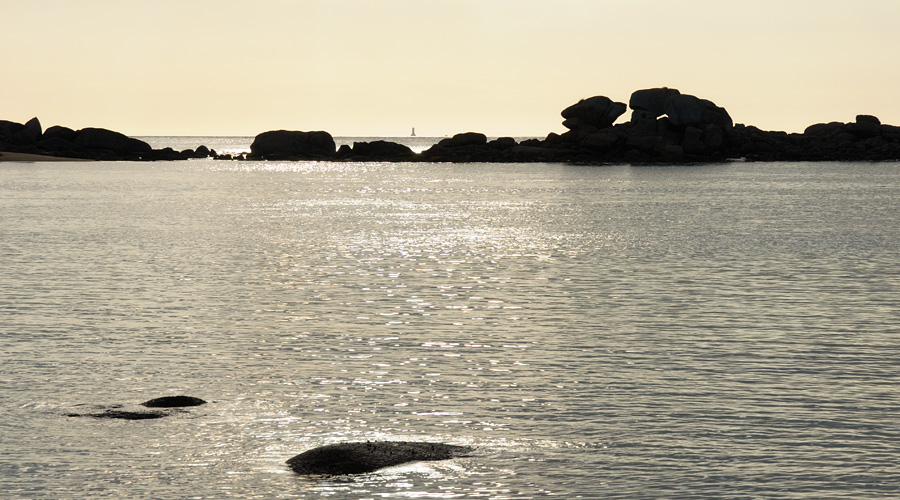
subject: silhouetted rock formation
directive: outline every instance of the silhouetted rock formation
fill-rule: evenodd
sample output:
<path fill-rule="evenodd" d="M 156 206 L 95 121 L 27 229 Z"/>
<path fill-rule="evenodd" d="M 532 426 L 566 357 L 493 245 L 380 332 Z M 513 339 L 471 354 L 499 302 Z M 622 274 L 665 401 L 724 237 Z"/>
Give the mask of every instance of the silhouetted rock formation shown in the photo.
<path fill-rule="evenodd" d="M 352 147 L 344 145 L 336 154 L 336 158 L 341 160 L 362 161 L 414 161 L 417 155 L 407 146 L 387 141 L 380 140 L 369 142 L 354 142 Z"/>
<path fill-rule="evenodd" d="M 637 163 L 662 162 L 707 161 L 725 158 L 725 139 L 734 126 L 726 109 L 716 106 L 713 102 L 681 93 L 677 89 L 659 88 L 639 90 L 633 93 L 629 101 L 632 111 L 630 122 L 615 125 L 583 127 L 571 127 L 569 117 L 563 123 L 571 130 L 558 138 L 549 135 L 545 143 L 559 152 L 558 156 L 572 161 L 597 162 L 628 162 Z M 624 105 L 614 107 L 611 103 L 612 115 L 619 116 L 624 112 Z M 605 98 L 595 97 L 596 102 L 613 102 Z M 563 112 L 563 117 L 567 118 L 567 111 L 572 109 L 577 103 Z"/>
<path fill-rule="evenodd" d="M 667 108 L 671 100 L 681 93 L 676 89 L 670 89 L 666 87 L 634 91 L 630 97 L 629 104 L 633 111 L 631 121 L 634 122 L 645 119 L 655 119 L 666 113 Z"/>
<path fill-rule="evenodd" d="M 449 162 L 485 162 L 500 161 L 500 151 L 507 147 L 506 142 L 495 144 L 489 144 L 484 134 L 475 132 L 467 132 L 454 135 L 453 137 L 444 139 L 421 153 L 421 158 L 426 161 Z"/>
<path fill-rule="evenodd" d="M 877 161 L 900 160 L 900 127 L 881 124 L 879 119 L 870 115 L 858 115 L 855 122 L 849 123 L 836 122 L 816 124 L 807 127 L 803 134 L 788 134 L 784 132 L 763 131 L 755 127 L 739 125 L 735 127 L 731 147 L 733 156 L 758 161 Z"/>
<path fill-rule="evenodd" d="M 90 160 L 131 161 L 182 160 L 197 158 L 216 157 L 215 152 L 203 146 L 195 150 L 176 152 L 170 148 L 155 151 L 145 142 L 108 129 L 100 128 L 88 128 L 77 130 L 61 126 L 53 126 L 42 132 L 41 125 L 36 117 L 23 124 L 7 121 L 0 121 L 0 151 L 35 154 L 39 155 Z"/>
<path fill-rule="evenodd" d="M 594 96 L 580 101 L 564 109 L 561 114 L 565 120 L 563 124 L 566 128 L 579 133 L 592 133 L 611 126 L 627 110 L 627 106 L 623 103 L 614 101 L 604 96 Z"/>
<path fill-rule="evenodd" d="M 472 448 L 441 443 L 411 442 L 395 442 L 379 441 L 373 442 L 341 443 L 319 447 L 297 455 L 286 462 L 294 472 L 304 475 L 342 475 L 368 473 L 386 467 L 399 465 L 410 462 L 443 460 L 466 456 L 474 450 Z"/>
<path fill-rule="evenodd" d="M 333 137 L 328 132 L 320 131 L 307 132 L 299 131 L 278 130 L 265 132 L 257 135 L 251 145 L 251 152 L 247 159 L 288 160 L 312 160 L 333 159 L 336 153 Z"/>
<path fill-rule="evenodd" d="M 106 150 L 121 154 L 137 154 L 152 151 L 152 148 L 146 142 L 128 137 L 121 133 L 101 128 L 85 128 L 76 133 L 72 142 L 76 145 L 88 150 Z"/>
<path fill-rule="evenodd" d="M 900 128 L 883 124 L 873 115 L 859 115 L 853 123 L 834 122 L 811 125 L 801 134 L 761 130 L 757 127 L 735 124 L 727 111 L 713 102 L 668 87 L 637 90 L 630 97 L 628 106 L 604 96 L 589 97 L 565 108 L 561 113 L 567 131 L 561 134 L 551 133 L 546 138 L 525 140 L 520 143 L 508 137 L 489 141 L 484 134 L 473 132 L 462 133 L 441 141 L 417 155 L 404 145 L 385 141 L 359 142 L 336 149 L 333 137 L 328 132 L 275 131 L 263 132 L 254 138 L 250 154 L 235 159 L 268 160 L 482 162 L 671 163 L 705 162 L 744 159 L 752 161 L 877 161 L 900 160 Z M 56 126 L 41 132 L 41 123 L 35 118 L 24 124 L 0 120 L 0 151 L 103 160 L 180 160 L 196 158 L 234 159 L 228 155 L 219 155 L 205 147 L 178 152 L 168 148 L 153 151 L 146 143 L 109 130 L 92 128 L 77 130 Z M 632 112 L 628 122 L 615 123 L 631 106 Z"/>

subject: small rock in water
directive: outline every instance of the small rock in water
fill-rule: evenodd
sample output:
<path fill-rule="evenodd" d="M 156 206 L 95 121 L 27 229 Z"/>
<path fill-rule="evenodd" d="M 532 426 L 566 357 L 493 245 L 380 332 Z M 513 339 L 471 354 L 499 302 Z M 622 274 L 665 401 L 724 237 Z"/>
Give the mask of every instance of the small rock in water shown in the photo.
<path fill-rule="evenodd" d="M 294 472 L 304 475 L 342 475 L 367 473 L 383 468 L 411 462 L 442 460 L 466 456 L 474 449 L 470 447 L 428 442 L 397 442 L 379 441 L 372 442 L 338 443 L 309 450 L 290 459 L 286 462 Z"/>
<path fill-rule="evenodd" d="M 152 399 L 140 404 L 146 407 L 151 408 L 169 408 L 193 406 L 198 406 L 206 403 L 207 402 L 199 398 L 181 395 L 177 396 L 169 396 Z"/>

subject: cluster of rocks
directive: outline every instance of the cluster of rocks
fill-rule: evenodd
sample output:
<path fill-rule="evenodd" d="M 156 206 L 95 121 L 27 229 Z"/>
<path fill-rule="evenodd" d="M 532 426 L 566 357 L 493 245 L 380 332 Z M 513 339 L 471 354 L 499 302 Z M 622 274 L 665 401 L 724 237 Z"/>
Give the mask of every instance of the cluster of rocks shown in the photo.
<path fill-rule="evenodd" d="M 418 155 L 405 145 L 386 141 L 358 142 L 336 149 L 333 137 L 325 131 L 308 132 L 281 130 L 263 132 L 255 137 L 249 154 L 236 157 L 220 155 L 202 145 L 196 150 L 174 151 L 170 148 L 155 151 L 146 143 L 106 129 L 88 128 L 77 131 L 57 126 L 43 131 L 37 118 L 23 124 L 0 121 L 0 150 L 74 158 L 106 160 L 177 160 L 212 157 L 217 159 L 345 161 L 508 162 L 639 163 L 685 163 L 744 159 L 752 161 L 877 161 L 900 160 L 900 127 L 881 124 L 875 116 L 859 115 L 853 123 L 836 122 L 812 125 L 801 134 L 761 130 L 755 127 L 734 123 L 728 112 L 711 101 L 664 87 L 639 90 L 632 94 L 627 105 L 601 95 L 584 99 L 562 110 L 566 133 L 551 133 L 546 138 L 517 141 L 509 136 L 490 140 L 483 134 L 471 131 L 442 140 Z M 631 108 L 630 120 L 616 123 Z"/>
<path fill-rule="evenodd" d="M 437 442 L 386 441 L 367 441 L 340 443 L 322 446 L 308 450 L 287 460 L 287 465 L 295 472 L 302 475 L 321 475 L 330 476 L 368 473 L 384 468 L 419 461 L 436 461 L 469 456 L 474 448 Z M 67 417 L 90 417 L 104 419 L 135 420 L 145 420 L 156 419 L 184 412 L 183 408 L 207 404 L 203 399 L 190 396 L 178 395 L 151 399 L 140 404 L 148 410 L 134 410 L 124 409 L 122 405 L 114 405 L 103 410 L 89 413 L 67 413 Z"/>
<path fill-rule="evenodd" d="M 548 138 L 549 146 L 566 152 L 565 154 L 589 161 L 622 161 L 636 163 L 663 161 L 672 163 L 688 161 L 704 161 L 724 159 L 727 155 L 726 137 L 733 131 L 734 125 L 728 112 L 711 101 L 681 93 L 677 90 L 663 87 L 636 91 L 632 94 L 628 105 L 599 96 L 581 101 L 563 111 L 564 125 L 570 130 L 558 137 Z M 629 106 L 632 110 L 630 121 L 619 124 L 613 124 L 618 117 L 624 114 Z"/>
<path fill-rule="evenodd" d="M 114 161 L 167 161 L 197 158 L 219 157 L 214 150 L 201 146 L 194 150 L 176 151 L 171 148 L 153 149 L 148 143 L 111 130 L 100 128 L 87 128 L 76 130 L 62 126 L 52 126 L 43 131 L 39 118 L 33 118 L 24 124 L 4 120 L 0 120 L 0 151 L 66 158 Z"/>
<path fill-rule="evenodd" d="M 835 122 L 815 124 L 807 127 L 802 134 L 764 131 L 752 126 L 737 125 L 729 143 L 731 155 L 758 161 L 887 161 L 900 160 L 900 127 L 882 124 L 878 118 L 870 115 L 857 115 L 854 122 Z"/>
<path fill-rule="evenodd" d="M 333 138 L 326 132 L 272 131 L 257 135 L 247 159 L 366 161 L 495 162 L 658 163 L 704 162 L 743 159 L 754 161 L 900 160 L 900 128 L 883 124 L 875 117 L 860 114 L 854 123 L 834 123 L 812 125 L 802 134 L 769 131 L 734 123 L 727 110 L 711 101 L 670 88 L 663 87 L 639 90 L 632 94 L 627 104 L 600 95 L 579 101 L 562 111 L 563 125 L 569 130 L 562 134 L 551 133 L 545 139 L 530 139 L 519 142 L 509 136 L 490 140 L 482 133 L 466 132 L 443 140 L 418 155 L 404 145 L 383 141 L 354 143 L 352 147 L 346 145 L 335 151 Z M 616 123 L 630 108 L 632 112 L 628 121 Z"/>

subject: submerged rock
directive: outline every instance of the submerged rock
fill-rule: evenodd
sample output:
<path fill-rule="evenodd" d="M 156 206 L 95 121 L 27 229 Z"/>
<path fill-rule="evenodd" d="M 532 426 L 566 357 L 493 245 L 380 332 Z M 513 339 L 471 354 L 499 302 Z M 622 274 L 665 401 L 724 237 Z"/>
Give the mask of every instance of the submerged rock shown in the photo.
<path fill-rule="evenodd" d="M 370 442 L 361 442 L 332 444 L 309 450 L 290 459 L 286 462 L 294 472 L 304 475 L 342 475 L 367 473 L 383 468 L 418 461 L 435 461 L 467 456 L 474 450 L 470 447 L 428 442 L 399 442 L 382 441 Z"/>
<path fill-rule="evenodd" d="M 183 407 L 198 406 L 207 402 L 199 398 L 189 396 L 179 395 L 177 396 L 168 396 L 151 399 L 140 404 L 148 408 L 162 408 L 159 410 L 130 410 L 122 409 L 124 405 L 111 405 L 101 412 L 87 413 L 69 413 L 65 416 L 72 417 L 87 417 L 111 419 L 134 420 L 138 420 L 157 419 L 176 414 L 182 414 L 187 413 L 187 410 L 179 410 Z"/>
<path fill-rule="evenodd" d="M 70 417 L 86 417 L 129 420 L 137 420 L 158 419 L 170 415 L 170 412 L 158 411 L 132 411 L 113 409 L 108 409 L 102 412 L 82 414 L 72 413 L 66 415 Z"/>
<path fill-rule="evenodd" d="M 195 406 L 206 404 L 206 401 L 202 399 L 189 396 L 180 395 L 176 396 L 168 396 L 152 399 L 141 403 L 141 405 L 150 408 L 169 408 Z"/>

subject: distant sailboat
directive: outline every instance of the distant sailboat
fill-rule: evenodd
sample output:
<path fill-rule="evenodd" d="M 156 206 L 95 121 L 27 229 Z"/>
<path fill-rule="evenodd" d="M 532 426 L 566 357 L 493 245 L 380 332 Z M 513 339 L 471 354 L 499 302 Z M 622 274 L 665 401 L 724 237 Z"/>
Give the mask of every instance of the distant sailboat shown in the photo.
<path fill-rule="evenodd" d="M 415 128 L 416 127 L 412 127 L 411 137 L 416 137 Z"/>

